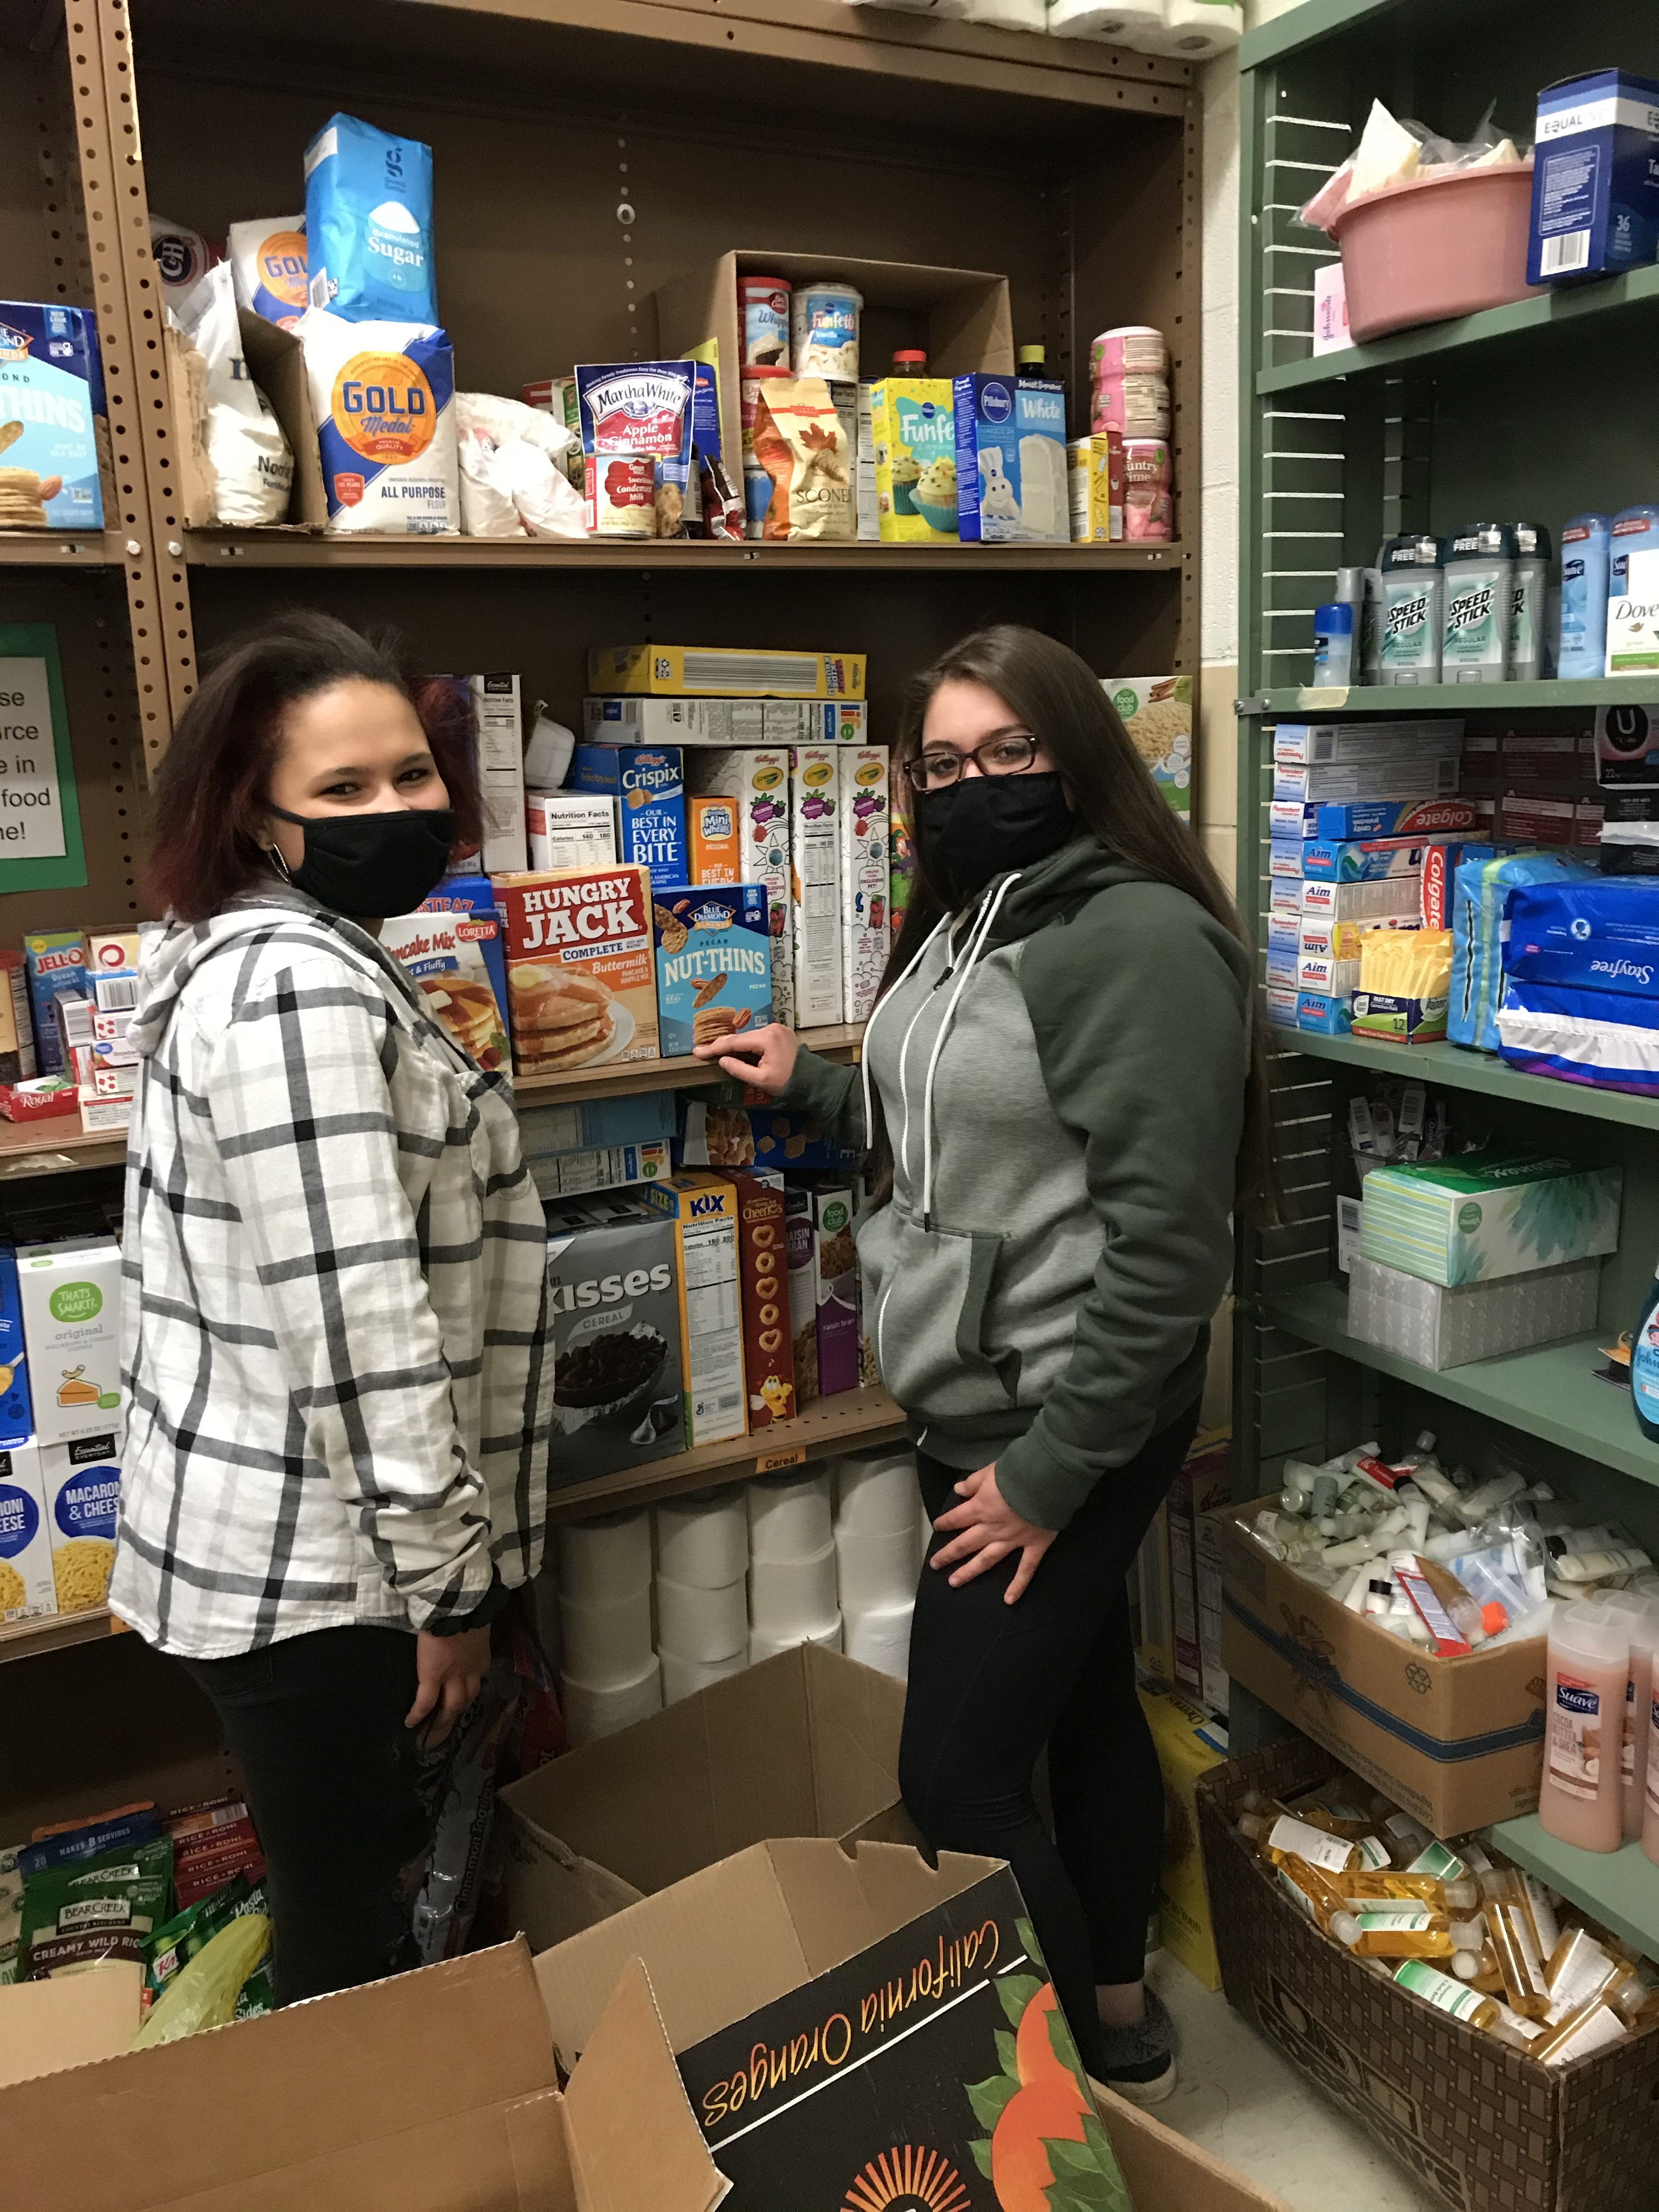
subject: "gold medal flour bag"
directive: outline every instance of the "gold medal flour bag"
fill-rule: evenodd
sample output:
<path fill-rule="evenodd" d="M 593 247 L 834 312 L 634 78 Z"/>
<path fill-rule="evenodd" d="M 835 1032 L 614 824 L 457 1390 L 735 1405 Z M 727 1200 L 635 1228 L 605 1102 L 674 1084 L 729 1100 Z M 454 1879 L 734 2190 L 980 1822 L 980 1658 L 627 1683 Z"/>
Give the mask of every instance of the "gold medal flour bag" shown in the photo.
<path fill-rule="evenodd" d="M 328 509 L 327 530 L 333 534 L 432 535 L 458 532 L 459 508 L 452 349 L 443 330 L 424 324 L 349 320 L 313 307 L 295 328 L 303 344 Z"/>
<path fill-rule="evenodd" d="M 827 381 L 818 377 L 769 380 L 759 386 L 753 431 L 754 456 L 772 479 L 773 489 L 764 515 L 763 534 L 766 539 L 854 540 L 857 526 L 851 453 L 844 423 L 836 407 Z"/>

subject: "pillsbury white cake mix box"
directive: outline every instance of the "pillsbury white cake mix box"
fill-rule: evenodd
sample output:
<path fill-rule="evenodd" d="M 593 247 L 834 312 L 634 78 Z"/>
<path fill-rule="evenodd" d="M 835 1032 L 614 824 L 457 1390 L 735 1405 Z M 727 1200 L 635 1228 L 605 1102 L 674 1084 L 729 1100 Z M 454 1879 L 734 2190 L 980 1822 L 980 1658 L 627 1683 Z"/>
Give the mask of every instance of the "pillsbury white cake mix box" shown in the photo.
<path fill-rule="evenodd" d="M 95 331 L 91 313 L 57 304 L 0 301 L 0 527 L 87 531 L 102 528 L 103 519 L 94 418 L 102 409 L 102 385 Z"/>
<path fill-rule="evenodd" d="M 953 391 L 959 537 L 966 543 L 1070 542 L 1070 514 L 1063 389 L 1057 382 L 975 373 L 954 379 Z"/>

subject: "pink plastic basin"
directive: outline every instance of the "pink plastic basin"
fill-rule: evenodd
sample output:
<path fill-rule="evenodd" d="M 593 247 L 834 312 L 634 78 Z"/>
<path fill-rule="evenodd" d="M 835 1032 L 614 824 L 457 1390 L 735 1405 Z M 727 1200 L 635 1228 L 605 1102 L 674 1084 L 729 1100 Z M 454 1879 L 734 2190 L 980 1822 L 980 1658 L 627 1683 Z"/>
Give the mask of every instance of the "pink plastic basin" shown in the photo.
<path fill-rule="evenodd" d="M 1504 167 L 1456 171 L 1439 179 L 1418 179 L 1368 195 L 1342 212 L 1332 226 L 1340 248 L 1352 338 L 1359 343 L 1411 325 L 1466 314 L 1536 295 L 1525 279 L 1534 165 L 1529 161 Z"/>

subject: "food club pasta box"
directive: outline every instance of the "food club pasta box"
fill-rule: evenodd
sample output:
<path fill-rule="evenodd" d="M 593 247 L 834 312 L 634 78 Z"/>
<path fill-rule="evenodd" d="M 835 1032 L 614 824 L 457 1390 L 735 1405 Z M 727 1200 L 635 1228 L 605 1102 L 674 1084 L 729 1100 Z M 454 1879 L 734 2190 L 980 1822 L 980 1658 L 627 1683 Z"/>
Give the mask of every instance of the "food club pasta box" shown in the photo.
<path fill-rule="evenodd" d="M 708 1171 L 688 1169 L 643 1188 L 642 1198 L 674 1224 L 684 1391 L 684 1443 L 688 1449 L 744 1435 L 747 1428 L 738 1254 L 738 1194 L 732 1182 Z"/>
<path fill-rule="evenodd" d="M 612 801 L 616 815 L 617 849 L 622 860 L 648 867 L 653 886 L 680 885 L 687 880 L 688 851 L 684 759 L 679 746 L 650 747 L 605 744 L 576 746 L 567 783 L 572 791 L 604 794 Z"/>
<path fill-rule="evenodd" d="M 890 844 L 890 769 L 887 747 L 843 748 L 839 759 L 841 799 L 839 809 L 842 945 L 842 1019 L 848 1023 L 864 1022 L 873 1008 L 889 951 Z"/>
<path fill-rule="evenodd" d="M 653 891 L 653 916 L 656 952 L 659 1048 L 664 1057 L 687 1055 L 696 1045 L 710 1043 L 768 1024 L 773 1019 L 769 938 L 766 892 L 757 885 L 719 884 Z"/>
<path fill-rule="evenodd" d="M 114 1555 L 121 1469 L 118 1434 L 111 1433 L 40 1448 L 40 1474 L 58 1611 L 64 1615 L 105 1605 Z"/>
<path fill-rule="evenodd" d="M 749 1427 L 751 1432 L 793 1415 L 796 1405 L 790 1312 L 783 1176 L 773 1170 L 736 1171 L 729 1178 L 737 1194 L 739 1279 Z"/>
<path fill-rule="evenodd" d="M 619 864 L 611 869 L 530 872 L 498 878 L 494 884 L 505 933 L 508 1016 L 515 1069 L 520 1075 L 659 1056 L 648 872 L 643 866 Z"/>
<path fill-rule="evenodd" d="M 73 531 L 100 530 L 103 518 L 94 416 L 102 411 L 102 385 L 94 325 L 89 313 L 55 303 L 0 302 L 0 468 L 6 490 L 5 526 Z"/>
<path fill-rule="evenodd" d="M 36 1439 L 42 1447 L 107 1433 L 125 1412 L 126 1401 L 120 1367 L 121 1255 L 114 1237 L 83 1237 L 58 1243 L 19 1246 L 16 1256 L 24 1339 L 28 1352 Z"/>
<path fill-rule="evenodd" d="M 788 748 L 750 747 L 726 750 L 697 746 L 684 755 L 688 793 L 695 794 L 730 793 L 735 805 L 738 880 L 765 890 L 770 940 L 773 1018 L 790 1027 L 795 1020 L 791 859 L 790 758 Z"/>
<path fill-rule="evenodd" d="M 41 1484 L 39 1450 L 31 1442 L 0 1451 L 0 1623 L 57 1612 L 49 1531 Z"/>

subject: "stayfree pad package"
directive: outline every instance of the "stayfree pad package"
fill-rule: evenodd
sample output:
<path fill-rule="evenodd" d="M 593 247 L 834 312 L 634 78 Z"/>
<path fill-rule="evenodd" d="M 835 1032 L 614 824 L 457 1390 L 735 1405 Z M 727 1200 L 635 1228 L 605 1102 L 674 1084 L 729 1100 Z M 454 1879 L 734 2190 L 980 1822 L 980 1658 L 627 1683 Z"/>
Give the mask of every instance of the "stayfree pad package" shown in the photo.
<path fill-rule="evenodd" d="M 1433 1283 L 1462 1284 L 1500 1278 L 1560 1263 L 1607 1255 L 1617 1250 L 1622 1177 L 1618 1167 L 1588 1168 L 1565 1158 L 1492 1151 L 1440 1161 L 1375 1167 L 1362 1186 L 1360 1248 L 1364 1256 Z"/>
<path fill-rule="evenodd" d="M 432 166 L 430 149 L 419 142 L 392 136 L 347 115 L 337 113 L 312 140 L 304 155 L 310 304 L 352 321 L 391 320 L 430 325 L 438 321 L 431 245 Z"/>
<path fill-rule="evenodd" d="M 1452 915 L 1453 946 L 1447 1034 L 1451 1042 L 1496 1053 L 1499 1046 L 1495 1012 L 1503 986 L 1501 941 L 1509 894 L 1522 886 L 1549 882 L 1583 883 L 1601 880 L 1590 869 L 1549 854 L 1522 854 L 1491 860 L 1465 861 L 1456 871 Z"/>
<path fill-rule="evenodd" d="M 459 522 L 452 350 L 444 331 L 418 323 L 349 320 L 312 307 L 295 328 L 302 344 L 319 441 L 330 532 L 404 535 L 453 534 Z"/>
<path fill-rule="evenodd" d="M 12 510 L 5 518 L 9 523 L 76 532 L 101 528 L 103 520 L 94 422 L 102 395 L 92 317 L 76 307 L 0 301 L 0 439 L 6 439 L 0 466 Z"/>
<path fill-rule="evenodd" d="M 1650 878 L 1592 878 L 1589 882 L 1547 883 L 1521 887 L 1510 896 L 1504 964 L 1509 975 L 1581 988 L 1659 999 L 1659 883 Z"/>
<path fill-rule="evenodd" d="M 1659 1095 L 1659 999 L 1540 981 L 1508 975 L 1497 1018 L 1500 1052 L 1505 1061 L 1527 1073 L 1643 1095 Z"/>

